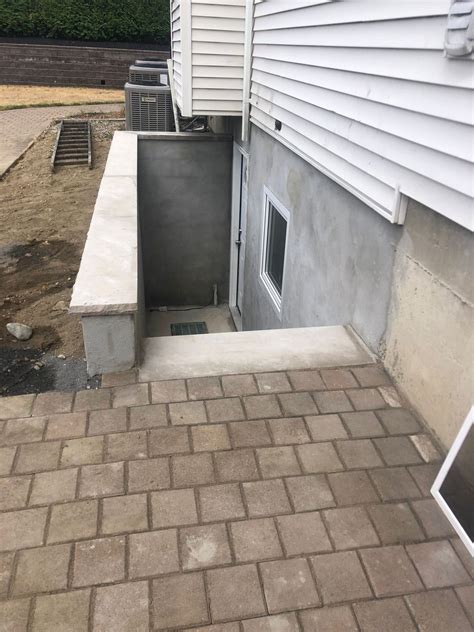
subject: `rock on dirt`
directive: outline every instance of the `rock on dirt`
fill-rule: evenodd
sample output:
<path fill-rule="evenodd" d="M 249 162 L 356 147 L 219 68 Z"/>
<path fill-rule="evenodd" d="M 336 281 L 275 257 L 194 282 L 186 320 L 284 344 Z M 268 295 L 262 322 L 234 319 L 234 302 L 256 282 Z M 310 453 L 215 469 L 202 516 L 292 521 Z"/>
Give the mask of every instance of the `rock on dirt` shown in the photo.
<path fill-rule="evenodd" d="M 21 323 L 7 323 L 6 328 L 8 332 L 18 340 L 24 341 L 28 340 L 32 337 L 33 333 L 33 329 L 29 326 Z"/>

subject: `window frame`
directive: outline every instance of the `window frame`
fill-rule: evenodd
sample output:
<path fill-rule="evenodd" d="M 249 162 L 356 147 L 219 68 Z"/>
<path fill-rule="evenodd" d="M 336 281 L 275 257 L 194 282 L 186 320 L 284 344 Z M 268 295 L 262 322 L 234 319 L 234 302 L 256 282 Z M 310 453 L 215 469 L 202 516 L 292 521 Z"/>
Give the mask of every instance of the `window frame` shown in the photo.
<path fill-rule="evenodd" d="M 290 212 L 275 196 L 266 186 L 264 186 L 263 199 L 263 219 L 261 249 L 260 266 L 260 280 L 270 296 L 272 303 L 279 317 L 281 318 L 282 303 L 285 291 L 285 278 L 290 222 Z M 280 294 L 269 274 L 267 270 L 267 263 L 269 240 L 270 216 L 271 218 L 270 205 L 277 211 L 286 222 L 286 226 L 285 246 L 283 260 L 282 290 Z"/>

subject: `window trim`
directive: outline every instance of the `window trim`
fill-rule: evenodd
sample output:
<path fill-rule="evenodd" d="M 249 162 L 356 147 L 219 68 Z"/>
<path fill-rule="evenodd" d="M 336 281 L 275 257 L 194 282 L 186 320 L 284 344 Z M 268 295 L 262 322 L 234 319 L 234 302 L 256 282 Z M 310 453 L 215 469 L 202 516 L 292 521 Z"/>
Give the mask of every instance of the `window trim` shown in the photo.
<path fill-rule="evenodd" d="M 260 280 L 270 296 L 272 303 L 279 317 L 281 318 L 282 302 L 285 291 L 285 276 L 288 247 L 288 243 L 290 223 L 290 213 L 268 188 L 264 185 L 263 198 L 263 219 L 261 249 L 260 266 Z M 285 248 L 283 262 L 283 267 L 282 290 L 280 295 L 269 275 L 266 269 L 266 263 L 268 251 L 268 238 L 270 214 L 270 203 L 283 218 L 287 224 L 285 243 Z"/>

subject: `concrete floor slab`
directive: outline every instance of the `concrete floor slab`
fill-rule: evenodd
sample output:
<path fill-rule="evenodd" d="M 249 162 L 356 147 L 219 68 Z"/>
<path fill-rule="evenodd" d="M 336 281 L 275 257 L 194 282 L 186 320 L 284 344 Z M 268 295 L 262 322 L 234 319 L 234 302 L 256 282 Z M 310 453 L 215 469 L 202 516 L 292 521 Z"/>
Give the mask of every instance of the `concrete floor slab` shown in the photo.
<path fill-rule="evenodd" d="M 230 332 L 234 332 L 235 328 L 232 319 L 228 305 L 220 305 L 202 308 L 180 307 L 169 307 L 167 311 L 151 311 L 147 312 L 147 336 L 152 337 L 171 336 L 171 324 L 177 323 L 206 322 L 209 334 Z"/>
<path fill-rule="evenodd" d="M 347 366 L 373 363 L 374 359 L 367 349 L 358 341 L 351 329 L 340 326 L 301 328 L 209 334 L 203 335 L 148 338 L 144 340 L 143 363 L 139 370 L 139 381 L 149 381 L 268 371 L 305 369 L 335 366 Z"/>

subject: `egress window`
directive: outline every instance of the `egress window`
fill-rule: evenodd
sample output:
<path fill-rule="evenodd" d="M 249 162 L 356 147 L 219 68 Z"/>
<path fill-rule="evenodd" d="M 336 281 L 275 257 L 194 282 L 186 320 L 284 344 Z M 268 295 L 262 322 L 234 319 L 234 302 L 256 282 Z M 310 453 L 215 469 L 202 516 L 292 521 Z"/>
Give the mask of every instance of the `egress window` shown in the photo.
<path fill-rule="evenodd" d="M 264 215 L 263 238 L 260 276 L 273 301 L 274 304 L 279 312 L 281 309 L 281 305 L 284 281 L 285 261 L 287 246 L 288 227 L 290 215 L 287 209 L 282 206 L 267 189 L 265 189 L 264 202 Z"/>

